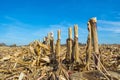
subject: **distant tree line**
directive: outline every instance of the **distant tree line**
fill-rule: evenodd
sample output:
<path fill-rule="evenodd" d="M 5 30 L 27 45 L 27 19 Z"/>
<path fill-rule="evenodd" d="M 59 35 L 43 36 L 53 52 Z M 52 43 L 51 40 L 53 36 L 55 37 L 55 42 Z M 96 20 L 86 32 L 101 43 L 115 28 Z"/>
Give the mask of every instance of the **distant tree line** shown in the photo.
<path fill-rule="evenodd" d="M 0 46 L 8 46 L 4 43 L 0 43 Z"/>
<path fill-rule="evenodd" d="M 14 47 L 18 46 L 16 44 L 8 45 L 7 45 L 4 43 L 0 43 L 0 46 L 5 46 Z"/>

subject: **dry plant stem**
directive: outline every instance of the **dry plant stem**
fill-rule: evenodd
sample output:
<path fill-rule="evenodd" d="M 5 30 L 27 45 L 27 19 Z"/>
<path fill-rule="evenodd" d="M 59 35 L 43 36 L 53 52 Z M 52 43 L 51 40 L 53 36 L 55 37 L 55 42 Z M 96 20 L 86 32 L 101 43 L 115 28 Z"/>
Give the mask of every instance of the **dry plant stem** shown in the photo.
<path fill-rule="evenodd" d="M 60 62 L 60 52 L 61 48 L 60 43 L 60 39 L 61 31 L 59 29 L 57 33 L 58 34 L 57 37 L 58 37 L 56 45 L 56 53 L 55 51 L 56 55 L 57 57 L 58 55 L 58 59 Z"/>
<path fill-rule="evenodd" d="M 100 57 L 99 55 L 98 42 L 97 29 L 96 22 L 97 24 L 97 22 L 96 18 L 92 18 L 89 20 L 91 28 L 92 42 L 94 52 L 98 55 L 99 59 Z M 95 56 L 95 63 L 98 67 L 99 69 L 100 67 L 98 60 L 97 60 Z"/>
<path fill-rule="evenodd" d="M 103 69 L 107 74 L 108 75 L 110 76 L 110 72 L 109 74 L 108 72 L 105 68 L 101 62 L 99 58 L 95 53 L 94 56 L 98 59 L 99 63 Z"/>
<path fill-rule="evenodd" d="M 38 80 L 40 80 L 46 76 L 45 72 L 42 76 L 37 79 Z"/>
<path fill-rule="evenodd" d="M 54 53 L 54 41 L 53 36 L 50 40 L 50 45 L 51 51 L 49 52 Z"/>
<path fill-rule="evenodd" d="M 68 30 L 68 36 L 69 38 L 67 40 L 67 48 L 66 59 L 70 61 L 72 57 L 71 58 L 72 54 L 72 30 L 71 26 Z"/>
<path fill-rule="evenodd" d="M 104 75 L 107 80 L 111 80 L 105 75 L 107 74 L 103 73 L 101 69 L 96 65 L 96 68 Z"/>
<path fill-rule="evenodd" d="M 96 21 L 97 23 L 96 18 L 91 18 L 89 22 L 90 22 L 92 35 L 93 41 L 93 48 L 96 54 L 99 54 L 98 43 L 98 39 L 97 30 Z"/>
<path fill-rule="evenodd" d="M 86 49 L 86 64 L 85 69 L 88 70 L 89 70 L 89 64 L 91 53 L 91 46 L 92 48 L 91 42 L 92 44 L 91 39 L 91 27 L 89 21 L 87 25 L 88 25 L 88 32 L 89 30 L 88 36 Z"/>
<path fill-rule="evenodd" d="M 79 63 L 79 59 L 78 46 L 78 25 L 74 25 L 74 43 L 73 47 L 74 46 L 73 50 L 74 52 L 73 51 L 74 55 L 75 63 Z"/>
<path fill-rule="evenodd" d="M 110 75 L 104 67 L 101 62 L 99 58 L 98 56 L 97 58 L 97 55 L 93 53 L 94 55 L 97 59 L 100 65 L 102 65 L 102 69 L 103 67 L 104 69 L 107 74 L 107 75 L 111 76 Z M 96 68 L 105 76 L 107 80 L 110 80 L 102 70 L 96 65 Z"/>
<path fill-rule="evenodd" d="M 67 49 L 66 58 L 67 60 L 71 60 L 72 56 L 71 58 L 72 54 L 72 39 L 67 39 Z"/>
<path fill-rule="evenodd" d="M 68 28 L 68 35 L 69 39 L 72 39 L 72 28 L 70 28 L 72 27 Z"/>

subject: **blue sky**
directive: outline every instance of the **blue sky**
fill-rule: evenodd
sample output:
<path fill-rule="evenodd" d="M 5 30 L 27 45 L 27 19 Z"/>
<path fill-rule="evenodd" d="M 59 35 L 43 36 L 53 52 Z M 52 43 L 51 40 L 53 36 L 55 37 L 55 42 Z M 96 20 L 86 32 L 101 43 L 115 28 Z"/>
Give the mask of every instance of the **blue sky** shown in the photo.
<path fill-rule="evenodd" d="M 88 32 L 87 29 L 87 23 L 89 19 L 93 17 L 97 17 L 97 24 L 99 40 L 99 43 L 106 43 L 111 44 L 115 43 L 120 44 L 120 4 L 119 6 L 120 0 L 0 0 L 0 43 L 4 42 L 5 43 L 9 45 L 15 43 L 19 45 L 28 44 L 34 40 L 38 39 L 42 41 L 44 36 L 46 36 L 48 32 L 49 32 L 53 31 L 55 39 L 56 39 L 57 30 L 60 29 L 61 29 L 62 33 L 61 34 L 62 41 L 60 42 L 65 43 L 68 36 L 68 27 L 73 27 L 74 24 L 78 24 L 79 28 L 79 42 L 84 43 L 86 43 L 87 39 Z"/>

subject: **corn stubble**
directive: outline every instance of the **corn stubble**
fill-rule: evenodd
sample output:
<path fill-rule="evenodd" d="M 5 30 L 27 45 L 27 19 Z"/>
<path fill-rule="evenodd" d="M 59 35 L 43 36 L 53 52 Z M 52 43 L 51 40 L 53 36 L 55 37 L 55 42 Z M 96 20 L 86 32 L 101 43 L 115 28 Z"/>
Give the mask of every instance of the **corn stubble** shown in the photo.
<path fill-rule="evenodd" d="M 54 38 L 53 33 L 49 33 L 47 37 L 45 37 L 43 42 L 37 41 L 37 40 L 31 43 L 27 46 L 13 47 L 1 46 L 0 49 L 0 80 L 119 80 L 120 78 L 120 45 L 98 45 L 97 29 L 96 22 L 97 24 L 96 18 L 91 18 L 88 23 L 88 37 L 86 45 L 79 45 L 78 40 L 78 25 L 74 25 L 74 39 L 72 39 L 72 30 L 71 26 L 68 30 L 68 38 L 66 41 L 66 45 L 61 45 L 61 32 L 62 31 L 58 30 L 57 35 L 57 41 L 55 45 L 54 43 Z"/>

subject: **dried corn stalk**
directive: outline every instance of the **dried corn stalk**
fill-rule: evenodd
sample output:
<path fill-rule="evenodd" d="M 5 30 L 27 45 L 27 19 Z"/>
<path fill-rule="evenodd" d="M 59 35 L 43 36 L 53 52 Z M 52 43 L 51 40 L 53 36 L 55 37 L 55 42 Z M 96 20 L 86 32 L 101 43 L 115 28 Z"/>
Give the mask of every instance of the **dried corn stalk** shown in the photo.
<path fill-rule="evenodd" d="M 61 51 L 59 50 L 61 50 L 60 41 L 61 38 L 60 37 L 61 33 L 59 29 L 57 35 L 58 33 L 57 38 L 58 36 L 56 46 L 56 52 L 55 52 L 57 57 L 58 57 L 59 62 L 60 60 L 60 55 Z"/>
<path fill-rule="evenodd" d="M 67 47 L 66 60 L 69 62 L 71 62 L 72 58 L 72 42 L 73 44 L 72 35 L 72 29 L 71 26 L 68 30 L 68 36 L 67 43 Z"/>
<path fill-rule="evenodd" d="M 74 37 L 73 50 L 74 57 L 75 63 L 79 63 L 79 54 L 78 50 L 79 52 L 78 47 L 78 25 L 74 25 Z"/>
<path fill-rule="evenodd" d="M 91 28 L 91 29 L 92 42 L 94 53 L 98 55 L 98 56 L 100 60 L 99 50 L 98 45 L 98 41 L 97 30 L 96 21 L 97 23 L 96 16 L 95 18 L 91 18 L 89 21 Z M 96 57 L 94 56 L 95 65 L 99 66 L 97 67 L 100 68 L 99 62 L 98 61 Z"/>
<path fill-rule="evenodd" d="M 85 69 L 89 70 L 90 59 L 91 55 L 92 44 L 91 37 L 91 26 L 89 22 L 88 22 L 87 26 L 88 24 L 88 32 L 89 30 L 88 36 L 86 49 L 86 64 Z"/>

